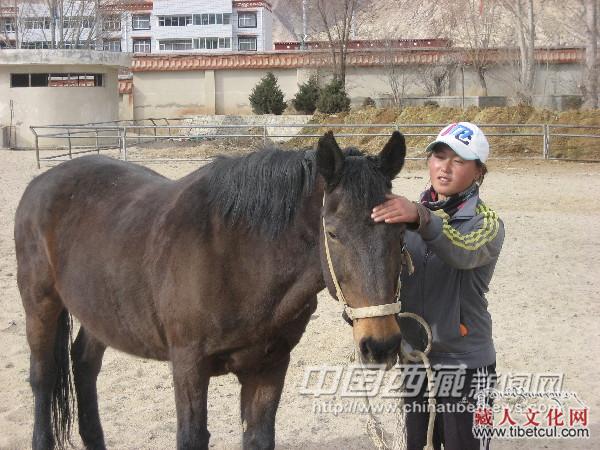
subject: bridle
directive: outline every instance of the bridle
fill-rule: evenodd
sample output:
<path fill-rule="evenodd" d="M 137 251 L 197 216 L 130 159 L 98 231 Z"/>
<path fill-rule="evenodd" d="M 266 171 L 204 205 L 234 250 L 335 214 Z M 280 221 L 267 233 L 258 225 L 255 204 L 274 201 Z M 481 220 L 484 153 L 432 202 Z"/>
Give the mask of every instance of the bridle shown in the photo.
<path fill-rule="evenodd" d="M 356 308 L 351 308 L 344 296 L 336 276 L 330 252 L 323 208 L 322 223 L 325 249 L 329 272 L 335 286 L 337 299 L 344 304 L 344 313 L 349 320 L 351 326 L 356 319 L 394 315 L 397 319 L 406 318 L 414 320 L 422 326 L 427 335 L 427 346 L 423 351 L 415 350 L 409 353 L 401 352 L 405 359 L 412 362 L 422 362 L 426 371 L 428 388 L 428 402 L 427 407 L 429 414 L 427 429 L 425 450 L 434 450 L 433 437 L 436 409 L 435 387 L 431 365 L 428 357 L 433 341 L 431 329 L 425 320 L 418 315 L 410 312 L 400 312 L 401 307 L 400 298 L 401 281 L 399 273 L 394 303 Z M 369 416 L 367 423 L 367 432 L 377 447 L 381 449 L 386 448 L 393 448 L 384 439 L 384 430 L 374 415 L 367 394 L 364 398 Z M 414 271 L 411 255 L 403 242 L 401 253 L 401 262 L 400 273 L 405 265 L 410 276 Z M 323 207 L 325 203 L 325 193 L 323 199 Z"/>
<path fill-rule="evenodd" d="M 401 283 L 399 274 L 394 302 L 386 304 L 355 308 L 350 306 L 343 293 L 335 272 L 328 242 L 328 238 L 326 228 L 324 211 L 323 210 L 322 223 L 325 250 L 329 273 L 335 286 L 337 300 L 343 303 L 344 307 L 344 313 L 351 322 L 357 319 L 379 317 L 399 314 L 401 307 L 400 300 L 400 293 Z M 413 271 L 412 259 L 405 245 L 403 243 L 402 251 L 400 272 L 406 264 L 410 275 Z M 323 208 L 325 204 L 325 193 L 323 199 Z"/>

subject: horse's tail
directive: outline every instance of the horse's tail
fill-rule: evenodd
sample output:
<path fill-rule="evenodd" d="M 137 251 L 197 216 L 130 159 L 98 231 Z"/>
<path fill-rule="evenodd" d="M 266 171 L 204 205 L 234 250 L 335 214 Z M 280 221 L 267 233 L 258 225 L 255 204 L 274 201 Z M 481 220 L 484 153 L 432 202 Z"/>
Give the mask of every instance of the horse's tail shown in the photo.
<path fill-rule="evenodd" d="M 52 395 L 52 423 L 55 442 L 56 446 L 60 449 L 65 449 L 70 442 L 70 438 L 75 408 L 75 403 L 73 393 L 74 390 L 71 376 L 70 359 L 70 349 L 72 342 L 72 319 L 66 307 L 59 316 L 55 341 L 54 352 L 57 374 L 54 389 Z"/>

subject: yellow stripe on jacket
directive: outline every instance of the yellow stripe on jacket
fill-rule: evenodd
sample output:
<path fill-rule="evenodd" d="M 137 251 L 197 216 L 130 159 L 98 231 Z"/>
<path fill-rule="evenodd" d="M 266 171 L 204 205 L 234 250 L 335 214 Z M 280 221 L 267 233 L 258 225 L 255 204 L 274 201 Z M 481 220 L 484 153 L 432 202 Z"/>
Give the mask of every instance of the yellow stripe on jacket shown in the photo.
<path fill-rule="evenodd" d="M 442 232 L 453 244 L 463 249 L 473 251 L 478 249 L 495 238 L 499 229 L 499 219 L 497 213 L 483 204 L 479 204 L 476 209 L 476 214 L 483 216 L 482 226 L 476 230 L 463 234 L 448 223 L 448 215 L 444 213 L 444 216 L 438 213 L 443 219 Z"/>

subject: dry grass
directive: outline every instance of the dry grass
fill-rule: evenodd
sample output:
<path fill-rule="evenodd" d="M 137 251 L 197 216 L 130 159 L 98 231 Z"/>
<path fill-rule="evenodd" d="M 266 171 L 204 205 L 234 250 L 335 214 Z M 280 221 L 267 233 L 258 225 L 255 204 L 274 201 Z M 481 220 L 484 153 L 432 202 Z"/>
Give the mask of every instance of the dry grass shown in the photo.
<path fill-rule="evenodd" d="M 321 134 L 330 129 L 327 124 L 393 124 L 389 129 L 373 128 L 362 129 L 363 133 L 392 132 L 394 124 L 442 124 L 459 121 L 468 121 L 479 124 L 564 124 L 600 126 L 600 111 L 572 110 L 561 112 L 542 110 L 524 106 L 483 108 L 471 107 L 464 110 L 456 108 L 428 106 L 398 109 L 390 108 L 363 108 L 330 116 L 316 114 L 310 123 L 323 125 L 318 128 L 304 128 L 300 134 Z M 490 136 L 489 140 L 495 156 L 508 157 L 522 157 L 541 156 L 543 142 L 541 136 Z M 555 157 L 582 159 L 600 159 L 599 139 L 587 138 L 570 138 L 558 137 L 551 140 L 551 155 Z M 340 139 L 343 144 L 356 146 L 369 152 L 379 152 L 387 138 L 374 136 L 363 136 Z M 407 136 L 407 142 L 410 148 L 409 156 L 422 155 L 422 150 L 433 137 Z M 498 133 L 541 133 L 541 128 L 530 128 L 503 127 L 484 130 L 489 134 Z M 422 128 L 401 127 L 401 131 L 408 133 L 437 133 L 440 127 Z M 287 146 L 300 147 L 314 144 L 314 139 L 298 137 L 288 142 Z M 557 133 L 600 134 L 600 130 L 589 128 L 569 131 L 565 129 L 556 130 Z M 335 128 L 334 133 L 356 133 L 357 130 L 350 128 Z"/>

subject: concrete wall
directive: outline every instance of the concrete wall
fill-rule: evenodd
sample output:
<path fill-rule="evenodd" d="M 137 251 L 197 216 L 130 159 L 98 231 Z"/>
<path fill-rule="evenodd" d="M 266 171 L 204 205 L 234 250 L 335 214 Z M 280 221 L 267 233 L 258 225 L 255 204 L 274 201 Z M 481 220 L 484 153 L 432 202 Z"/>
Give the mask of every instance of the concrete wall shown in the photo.
<path fill-rule="evenodd" d="M 347 71 L 346 82 L 347 91 L 354 104 L 361 104 L 365 97 L 378 98 L 383 98 L 391 96 L 390 80 L 388 75 L 389 69 L 382 67 L 349 67 Z M 401 68 L 397 76 L 398 81 L 403 85 L 407 95 L 420 96 L 424 95 L 425 91 L 420 81 L 419 73 L 422 68 L 418 66 Z"/>
<path fill-rule="evenodd" d="M 118 108 L 119 112 L 118 116 L 119 120 L 134 120 L 134 98 L 133 93 L 130 94 L 120 94 L 119 99 Z"/>
<path fill-rule="evenodd" d="M 535 95 L 566 95 L 579 94 L 579 88 L 582 78 L 582 67 L 575 64 L 558 64 L 554 65 L 538 65 L 535 80 Z M 486 79 L 488 90 L 488 95 L 495 96 L 515 96 L 517 84 L 516 68 L 510 65 L 490 67 L 486 75 Z M 466 67 L 465 74 L 465 95 L 470 96 L 483 95 L 477 76 L 474 71 Z M 461 95 L 462 87 L 462 79 L 460 71 L 456 70 L 451 78 L 449 95 Z"/>
<path fill-rule="evenodd" d="M 134 73 L 133 82 L 134 89 L 133 94 L 134 102 L 133 115 L 134 119 L 146 118 L 175 117 L 214 113 L 214 94 L 212 99 L 206 97 L 205 71 L 187 71 L 185 72 L 144 72 Z"/>
<path fill-rule="evenodd" d="M 215 71 L 215 86 L 216 110 L 217 114 L 247 114 L 252 113 L 249 97 L 253 88 L 267 72 L 267 70 L 254 70 L 246 69 L 244 70 L 223 70 Z M 293 98 L 298 89 L 298 71 L 295 69 L 281 69 L 272 71 L 278 79 L 278 83 L 284 94 L 284 99 L 287 101 Z"/>
<path fill-rule="evenodd" d="M 117 120 L 119 116 L 117 72 L 117 68 L 97 65 L 0 65 L 0 125 L 8 125 L 11 120 L 10 104 L 12 100 L 13 110 L 13 123 L 17 128 L 17 147 L 30 147 L 34 145 L 34 136 L 29 128 L 32 125 L 66 124 L 83 123 Z M 10 88 L 10 73 L 102 73 L 104 77 L 104 87 L 32 87 Z"/>
<path fill-rule="evenodd" d="M 134 72 L 134 96 L 133 116 L 137 119 L 153 117 L 177 117 L 201 114 L 252 114 L 248 98 L 255 85 L 267 73 L 269 69 L 230 69 L 181 72 Z M 578 81 L 581 76 L 581 68 L 576 65 L 564 64 L 538 67 L 536 82 L 536 104 L 550 106 L 568 104 L 548 97 L 578 94 Z M 391 92 L 388 67 L 349 67 L 347 71 L 346 86 L 353 105 L 360 105 L 366 97 L 371 97 L 380 105 L 390 104 Z M 313 74 L 317 74 L 322 85 L 331 80 L 331 71 L 324 69 L 291 68 L 273 70 L 287 101 L 292 100 L 298 89 L 298 85 L 306 81 Z M 399 82 L 404 86 L 405 96 L 417 99 L 406 104 L 419 104 L 425 102 L 427 93 L 422 80 L 428 75 L 424 66 L 416 65 L 397 69 Z M 488 96 L 503 97 L 514 95 L 514 75 L 506 67 L 494 67 L 487 72 Z M 465 105 L 481 104 L 481 90 L 475 73 L 467 67 L 465 71 L 465 96 L 470 97 Z M 455 97 L 462 95 L 462 79 L 460 71 L 456 69 L 442 95 Z M 447 99 L 444 104 L 460 105 L 460 100 Z"/>

